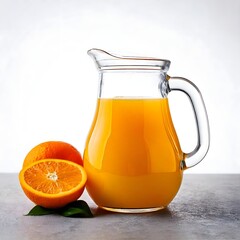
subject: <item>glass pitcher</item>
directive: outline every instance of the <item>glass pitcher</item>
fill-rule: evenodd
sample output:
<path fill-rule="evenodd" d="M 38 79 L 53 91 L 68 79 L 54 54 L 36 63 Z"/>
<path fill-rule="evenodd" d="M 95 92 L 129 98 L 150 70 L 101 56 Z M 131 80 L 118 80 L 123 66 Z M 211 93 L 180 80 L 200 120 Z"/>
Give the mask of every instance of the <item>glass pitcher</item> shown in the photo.
<path fill-rule="evenodd" d="M 87 52 L 95 60 L 99 73 L 99 87 L 97 104 L 95 116 L 87 138 L 84 154 L 84 165 L 88 178 L 86 187 L 90 196 L 99 207 L 110 211 L 132 213 L 156 211 L 166 207 L 174 198 L 180 187 L 184 170 L 197 164 L 205 157 L 209 147 L 209 125 L 205 106 L 200 92 L 196 86 L 187 79 L 176 77 L 169 77 L 167 73 L 171 61 L 161 59 L 140 57 L 120 57 L 99 49 L 92 49 Z M 168 93 L 175 90 L 186 93 L 193 107 L 197 127 L 198 139 L 196 148 L 191 153 L 184 153 L 181 149 L 179 141 L 171 118 L 168 101 Z"/>

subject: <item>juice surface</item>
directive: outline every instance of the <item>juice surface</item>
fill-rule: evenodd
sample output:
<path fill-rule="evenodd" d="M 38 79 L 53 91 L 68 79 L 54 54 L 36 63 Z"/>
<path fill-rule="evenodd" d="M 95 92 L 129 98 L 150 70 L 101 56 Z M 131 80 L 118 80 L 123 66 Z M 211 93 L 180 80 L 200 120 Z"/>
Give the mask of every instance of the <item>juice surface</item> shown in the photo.
<path fill-rule="evenodd" d="M 84 155 L 84 166 L 88 174 L 87 189 L 92 198 L 100 207 L 121 208 L 145 208 L 162 207 L 167 206 L 176 194 L 180 186 L 182 178 L 182 171 L 180 168 L 180 162 L 183 158 L 183 154 L 180 147 L 176 133 L 173 126 L 169 110 L 167 99 L 137 99 L 116 98 L 112 99 L 98 99 L 96 114 L 87 140 Z"/>

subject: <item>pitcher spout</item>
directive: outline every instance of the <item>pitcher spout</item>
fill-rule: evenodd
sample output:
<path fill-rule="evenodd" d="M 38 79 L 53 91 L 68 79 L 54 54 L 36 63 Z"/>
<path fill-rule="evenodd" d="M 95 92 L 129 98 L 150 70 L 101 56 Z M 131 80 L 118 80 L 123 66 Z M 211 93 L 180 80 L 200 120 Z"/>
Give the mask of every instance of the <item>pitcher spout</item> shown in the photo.
<path fill-rule="evenodd" d="M 98 69 L 102 69 L 102 67 L 105 67 L 103 66 L 107 64 L 104 64 L 104 62 L 113 60 L 118 58 L 120 57 L 115 56 L 112 54 L 111 54 L 104 50 L 96 48 L 93 48 L 87 51 L 87 52 L 90 57 L 92 57 L 92 58 L 97 66 Z"/>

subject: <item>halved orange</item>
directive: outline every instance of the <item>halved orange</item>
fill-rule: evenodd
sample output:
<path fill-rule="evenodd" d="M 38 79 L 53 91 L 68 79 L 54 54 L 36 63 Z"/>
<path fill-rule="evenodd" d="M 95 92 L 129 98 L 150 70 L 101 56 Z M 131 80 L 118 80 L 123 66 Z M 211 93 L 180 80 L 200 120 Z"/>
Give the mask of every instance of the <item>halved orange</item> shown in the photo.
<path fill-rule="evenodd" d="M 64 206 L 71 202 L 77 200 L 82 194 L 84 190 L 87 178 L 86 172 L 83 167 L 78 164 L 66 160 L 54 159 L 45 159 L 33 163 L 27 166 L 20 171 L 19 176 L 19 180 L 22 188 L 27 197 L 36 204 L 46 208 L 59 208 Z"/>

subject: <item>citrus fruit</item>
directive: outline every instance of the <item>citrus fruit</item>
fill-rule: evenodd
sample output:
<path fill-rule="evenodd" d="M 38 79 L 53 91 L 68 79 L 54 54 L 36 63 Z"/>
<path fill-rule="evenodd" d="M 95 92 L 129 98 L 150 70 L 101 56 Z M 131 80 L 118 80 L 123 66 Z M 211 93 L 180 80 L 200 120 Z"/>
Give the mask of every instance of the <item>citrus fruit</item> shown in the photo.
<path fill-rule="evenodd" d="M 83 166 L 83 162 L 82 157 L 79 151 L 70 144 L 65 142 L 59 141 L 49 141 L 47 142 L 43 142 L 32 148 L 25 158 L 23 164 L 23 168 L 32 163 L 43 159 L 59 159 L 68 160 L 76 163 L 82 166 Z"/>
<path fill-rule="evenodd" d="M 57 159 L 45 159 L 33 163 L 25 167 L 21 170 L 19 174 L 19 178 L 20 184 L 24 192 L 29 199 L 36 204 L 46 208 L 59 208 L 64 206 L 67 204 L 76 200 L 80 197 L 84 190 L 87 178 L 86 172 L 82 166 L 78 164 L 74 163 L 70 161 Z"/>

